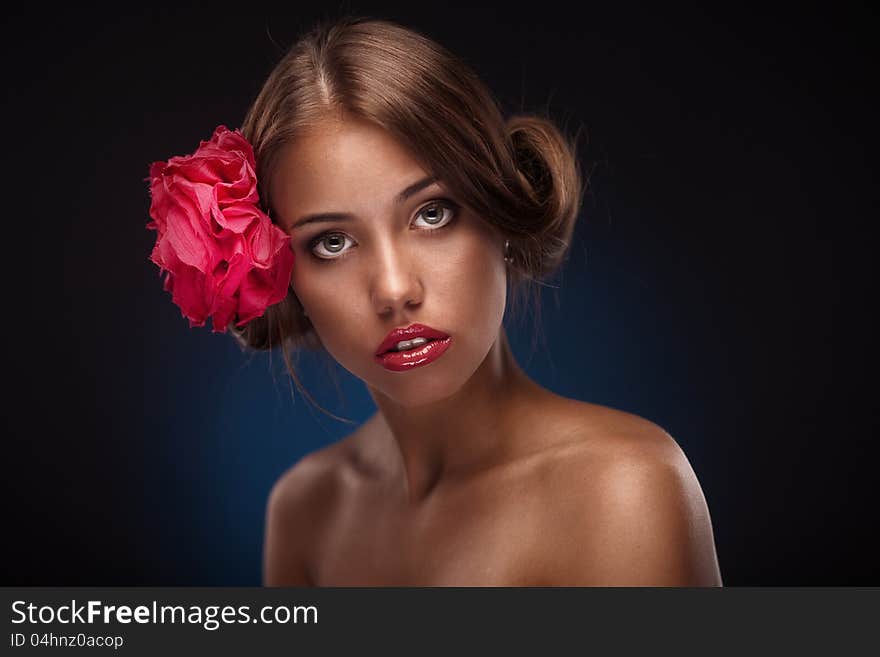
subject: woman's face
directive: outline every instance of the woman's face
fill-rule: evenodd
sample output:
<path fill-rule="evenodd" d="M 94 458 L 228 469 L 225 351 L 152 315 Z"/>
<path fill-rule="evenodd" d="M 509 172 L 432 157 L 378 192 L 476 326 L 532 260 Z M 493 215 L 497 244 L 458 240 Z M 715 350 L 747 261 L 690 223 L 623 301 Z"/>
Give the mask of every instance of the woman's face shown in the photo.
<path fill-rule="evenodd" d="M 327 351 L 345 368 L 375 390 L 404 405 L 416 405 L 444 399 L 458 391 L 482 363 L 499 334 L 506 301 L 506 275 L 503 257 L 503 240 L 439 181 L 428 184 L 429 175 L 407 150 L 382 128 L 356 118 L 329 121 L 303 134 L 281 152 L 272 182 L 271 199 L 278 223 L 290 236 L 296 259 L 290 283 Z M 391 329 L 406 327 L 413 323 L 425 324 L 452 337 L 448 348 L 436 361 L 401 372 L 388 370 L 374 359 L 378 347 Z M 302 222 L 315 215 L 325 215 L 321 221 Z"/>

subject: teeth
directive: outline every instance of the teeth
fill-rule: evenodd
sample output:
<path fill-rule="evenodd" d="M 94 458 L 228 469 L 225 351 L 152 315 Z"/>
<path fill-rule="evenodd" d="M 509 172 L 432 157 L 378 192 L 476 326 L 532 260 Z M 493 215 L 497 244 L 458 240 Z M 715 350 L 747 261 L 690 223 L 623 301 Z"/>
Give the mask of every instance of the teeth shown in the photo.
<path fill-rule="evenodd" d="M 414 347 L 419 346 L 429 341 L 423 337 L 419 337 L 411 340 L 406 340 L 398 342 L 395 347 L 396 351 L 401 351 L 410 349 Z"/>

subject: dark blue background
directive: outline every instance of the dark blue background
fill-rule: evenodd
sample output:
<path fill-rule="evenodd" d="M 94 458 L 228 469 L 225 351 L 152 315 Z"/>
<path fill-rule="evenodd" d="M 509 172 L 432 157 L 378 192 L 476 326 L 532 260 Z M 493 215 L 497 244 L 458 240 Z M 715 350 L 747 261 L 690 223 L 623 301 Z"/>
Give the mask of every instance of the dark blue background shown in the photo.
<path fill-rule="evenodd" d="M 876 562 L 875 458 L 869 324 L 849 314 L 845 291 L 873 306 L 873 266 L 865 227 L 876 212 L 868 97 L 868 21 L 843 9 L 821 14 L 744 12 L 739 5 L 713 10 L 569 8 L 544 2 L 520 10 L 490 6 L 350 2 L 341 7 L 419 28 L 471 62 L 510 111 L 546 109 L 572 132 L 581 123 L 589 136 L 580 153 L 592 180 L 569 260 L 544 293 L 538 334 L 528 318 L 509 325 L 514 351 L 533 379 L 561 394 L 637 413 L 663 426 L 682 446 L 700 478 L 712 515 L 722 574 L 727 585 L 880 584 Z M 147 258 L 156 234 L 145 229 L 149 204 L 145 178 L 150 161 L 190 152 L 221 123 L 235 127 L 285 46 L 316 18 L 339 13 L 320 9 L 274 10 L 255 5 L 246 11 L 141 9 L 140 13 L 19 13 L 6 19 L 4 90 L 5 333 L 4 585 L 259 585 L 265 500 L 274 480 L 301 456 L 349 433 L 350 428 L 323 415 L 291 390 L 280 354 L 243 354 L 230 337 L 188 327 Z M 360 422 L 373 412 L 363 385 L 328 360 L 309 355 L 300 362 L 305 384 L 322 406 Z"/>

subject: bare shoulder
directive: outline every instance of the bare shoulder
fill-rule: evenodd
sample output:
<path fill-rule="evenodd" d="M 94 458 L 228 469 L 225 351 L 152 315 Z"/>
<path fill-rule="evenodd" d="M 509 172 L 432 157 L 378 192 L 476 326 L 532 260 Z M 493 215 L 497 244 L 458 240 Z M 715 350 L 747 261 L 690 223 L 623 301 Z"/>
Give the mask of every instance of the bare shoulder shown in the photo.
<path fill-rule="evenodd" d="M 550 450 L 542 468 L 545 473 L 540 491 L 559 512 L 552 516 L 563 523 L 548 530 L 561 535 L 548 559 L 553 566 L 550 578 L 557 583 L 571 585 L 721 585 L 710 515 L 700 483 L 687 457 L 675 439 L 661 427 L 636 415 L 602 406 L 570 400 L 563 412 L 569 427 L 569 438 L 561 448 Z"/>
<path fill-rule="evenodd" d="M 350 459 L 356 436 L 352 436 L 307 454 L 284 472 L 273 485 L 267 500 L 263 560 L 263 581 L 266 586 L 311 586 L 314 582 L 310 561 L 314 548 L 342 494 L 345 464 Z"/>
<path fill-rule="evenodd" d="M 605 406 L 556 396 L 541 422 L 544 427 L 552 427 L 553 433 L 559 437 L 545 453 L 552 460 L 558 457 L 559 462 L 554 465 L 569 464 L 574 470 L 578 470 L 588 463 L 593 469 L 599 466 L 626 463 L 633 464 L 637 461 L 673 463 L 683 464 L 687 460 L 679 445 L 662 427 L 637 415 Z"/>
<path fill-rule="evenodd" d="M 280 508 L 292 508 L 318 501 L 334 491 L 338 474 L 339 466 L 344 463 L 350 450 L 351 438 L 347 438 L 339 442 L 331 444 L 305 455 L 282 474 L 272 487 L 269 498 L 270 503 Z"/>

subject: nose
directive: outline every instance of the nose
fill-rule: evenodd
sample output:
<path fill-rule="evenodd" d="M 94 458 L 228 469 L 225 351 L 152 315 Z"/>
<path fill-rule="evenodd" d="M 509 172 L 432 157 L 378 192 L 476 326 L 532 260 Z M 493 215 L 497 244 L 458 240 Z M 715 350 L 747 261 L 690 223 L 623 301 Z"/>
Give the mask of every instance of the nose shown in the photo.
<path fill-rule="evenodd" d="M 386 240 L 378 247 L 374 267 L 371 273 L 371 299 L 376 313 L 380 315 L 395 315 L 417 306 L 422 302 L 423 287 L 413 265 L 411 255 L 402 245 Z"/>

